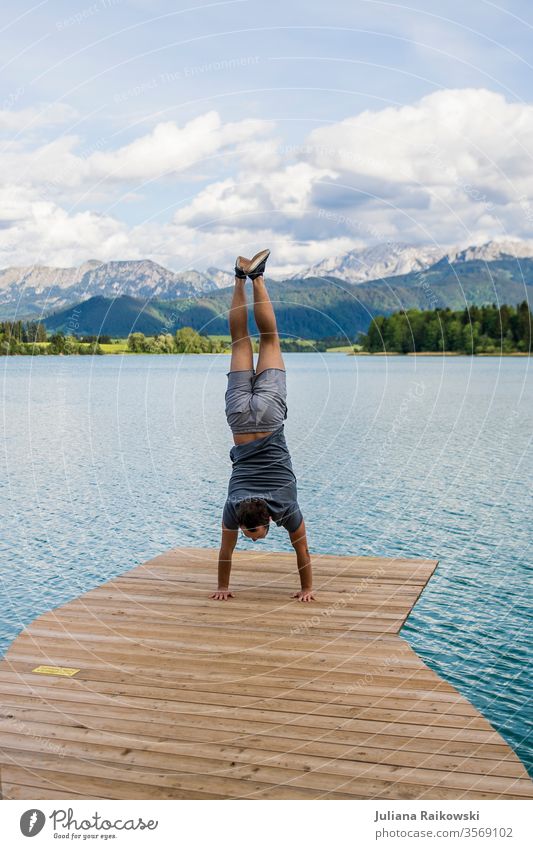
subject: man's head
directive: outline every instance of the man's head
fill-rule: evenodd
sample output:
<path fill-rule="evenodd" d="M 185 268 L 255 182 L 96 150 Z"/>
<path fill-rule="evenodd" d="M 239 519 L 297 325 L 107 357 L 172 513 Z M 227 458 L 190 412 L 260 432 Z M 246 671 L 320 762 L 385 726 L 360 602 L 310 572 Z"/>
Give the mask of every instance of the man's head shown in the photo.
<path fill-rule="evenodd" d="M 270 520 L 270 516 L 266 502 L 260 498 L 252 498 L 240 502 L 236 507 L 236 514 L 239 525 L 245 536 L 255 541 L 266 537 L 269 529 Z"/>

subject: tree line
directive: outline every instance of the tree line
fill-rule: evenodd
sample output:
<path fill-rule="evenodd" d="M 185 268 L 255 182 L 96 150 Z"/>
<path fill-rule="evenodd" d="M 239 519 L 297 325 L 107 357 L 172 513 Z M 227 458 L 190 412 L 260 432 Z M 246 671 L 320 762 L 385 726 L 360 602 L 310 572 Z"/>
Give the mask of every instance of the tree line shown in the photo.
<path fill-rule="evenodd" d="M 230 343 L 219 338 L 215 338 L 202 335 L 190 327 L 184 327 L 177 330 L 175 334 L 164 334 L 151 338 L 139 332 L 131 334 L 128 338 L 128 349 L 135 353 L 221 353 L 230 349 Z M 337 337 L 328 337 L 327 339 L 315 340 L 310 340 L 295 338 L 282 338 L 280 342 L 282 350 L 286 352 L 301 352 L 326 351 L 328 347 L 346 344 L 346 339 Z M 259 349 L 258 338 L 251 338 L 253 351 L 257 353 Z"/>
<path fill-rule="evenodd" d="M 228 345 L 222 340 L 202 335 L 190 327 L 184 327 L 177 330 L 175 334 L 167 333 L 160 334 L 154 337 L 146 337 L 142 332 L 136 332 L 129 335 L 128 340 L 128 350 L 133 353 L 223 353 Z"/>
<path fill-rule="evenodd" d="M 99 337 L 95 336 L 79 337 L 58 332 L 48 335 L 45 325 L 41 322 L 16 320 L 18 321 L 0 321 L 0 353 L 6 355 L 24 355 L 91 354 L 103 354 L 99 342 L 111 341 L 109 337 Z"/>
<path fill-rule="evenodd" d="M 32 346 L 38 343 L 42 343 L 47 341 L 47 332 L 43 323 L 36 321 L 6 321 L 0 321 L 0 344 L 2 353 L 23 353 L 22 346 L 28 345 Z"/>
<path fill-rule="evenodd" d="M 362 334 L 358 340 L 364 351 L 372 353 L 387 352 L 404 354 L 418 352 L 454 352 L 464 354 L 528 353 L 531 349 L 532 316 L 528 302 L 524 301 L 515 307 L 508 305 L 471 306 L 457 311 L 445 308 L 424 311 L 416 309 L 398 311 L 388 316 L 379 315 L 374 317 L 366 334 Z"/>
<path fill-rule="evenodd" d="M 110 335 L 92 335 L 78 336 L 74 334 L 66 334 L 61 331 L 48 335 L 44 323 L 32 321 L 1 321 L 0 326 L 0 353 L 10 355 L 73 355 L 94 354 L 101 355 L 105 353 L 100 345 L 112 343 Z M 216 353 L 225 351 L 228 345 L 222 340 L 209 338 L 188 327 L 179 329 L 175 334 L 163 333 L 148 338 L 142 333 L 132 333 L 128 338 L 128 351 L 135 353 Z"/>
<path fill-rule="evenodd" d="M 373 318 L 366 334 L 361 334 L 357 340 L 362 350 L 371 353 L 455 352 L 465 354 L 530 352 L 532 315 L 527 302 L 523 301 L 515 307 L 507 305 L 472 306 L 456 312 L 447 307 L 424 311 L 419 309 L 401 310 L 388 316 L 378 315 Z M 42 321 L 13 321 L 0 321 L 0 353 L 11 355 L 19 354 L 36 355 L 42 354 L 61 355 L 104 354 L 102 345 L 113 342 L 108 335 L 65 335 L 61 330 L 49 335 Z M 152 337 L 136 331 L 128 336 L 127 350 L 132 353 L 166 354 L 199 353 L 221 353 L 228 350 L 229 343 L 220 338 L 208 337 L 189 327 L 182 327 L 174 333 L 160 333 Z M 346 344 L 346 339 L 331 337 L 314 341 L 292 337 L 280 339 L 282 350 L 298 352 L 325 351 L 329 347 Z M 254 351 L 258 350 L 258 339 L 251 339 Z"/>

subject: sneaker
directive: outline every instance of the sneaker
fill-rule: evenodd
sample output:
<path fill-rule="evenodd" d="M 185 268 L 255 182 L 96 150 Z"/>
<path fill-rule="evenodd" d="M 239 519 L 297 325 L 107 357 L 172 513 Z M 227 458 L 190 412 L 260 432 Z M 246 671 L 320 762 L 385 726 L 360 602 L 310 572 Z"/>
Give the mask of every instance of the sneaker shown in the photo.
<path fill-rule="evenodd" d="M 238 256 L 235 263 L 235 275 L 238 279 L 242 279 L 246 280 L 247 274 L 245 269 L 247 269 L 251 261 L 243 256 Z"/>
<path fill-rule="evenodd" d="M 270 249 L 265 249 L 256 254 L 251 260 L 241 256 L 237 257 L 235 268 L 235 273 L 237 277 L 241 278 L 248 276 L 253 280 L 264 274 L 267 260 L 270 254 Z"/>
<path fill-rule="evenodd" d="M 270 254 L 270 249 L 265 249 L 256 254 L 250 261 L 249 267 L 247 269 L 248 276 L 253 280 L 264 274 L 266 263 Z"/>

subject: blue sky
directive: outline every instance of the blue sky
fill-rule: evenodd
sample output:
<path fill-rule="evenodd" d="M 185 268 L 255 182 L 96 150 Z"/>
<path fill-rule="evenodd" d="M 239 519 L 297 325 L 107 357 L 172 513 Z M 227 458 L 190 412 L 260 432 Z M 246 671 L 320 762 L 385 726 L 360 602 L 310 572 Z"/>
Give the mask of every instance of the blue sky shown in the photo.
<path fill-rule="evenodd" d="M 4 1 L 0 23 L 2 65 L 0 107 L 0 265 L 74 265 L 93 257 L 104 260 L 148 257 L 174 268 L 228 266 L 237 252 L 250 253 L 267 243 L 273 250 L 273 266 L 284 273 L 349 249 L 385 240 L 442 245 L 467 244 L 499 236 L 528 237 L 533 219 L 533 184 L 530 161 L 533 145 L 532 66 L 528 61 L 533 30 L 533 8 L 527 2 L 414 2 L 408 5 L 374 0 L 260 3 L 256 0 L 175 4 L 158 0 L 76 0 L 23 5 Z"/>

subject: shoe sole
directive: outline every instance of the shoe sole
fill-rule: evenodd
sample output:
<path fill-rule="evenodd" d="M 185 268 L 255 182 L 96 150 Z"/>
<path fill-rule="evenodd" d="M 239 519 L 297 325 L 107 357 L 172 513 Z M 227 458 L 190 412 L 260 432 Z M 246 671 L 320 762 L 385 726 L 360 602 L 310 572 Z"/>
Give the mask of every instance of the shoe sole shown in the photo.
<path fill-rule="evenodd" d="M 251 262 L 246 257 L 238 256 L 235 265 L 236 269 L 237 267 L 246 277 L 246 272 L 245 268 L 243 268 L 241 263 L 244 261 L 246 263 Z"/>
<path fill-rule="evenodd" d="M 261 263 L 267 260 L 270 254 L 270 249 L 265 249 L 254 256 L 250 262 L 250 265 L 246 273 L 249 274 L 254 272 Z"/>

